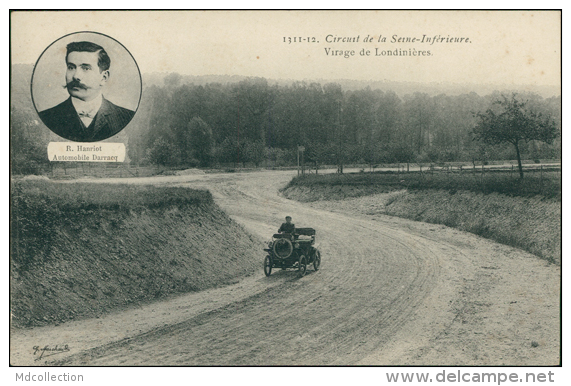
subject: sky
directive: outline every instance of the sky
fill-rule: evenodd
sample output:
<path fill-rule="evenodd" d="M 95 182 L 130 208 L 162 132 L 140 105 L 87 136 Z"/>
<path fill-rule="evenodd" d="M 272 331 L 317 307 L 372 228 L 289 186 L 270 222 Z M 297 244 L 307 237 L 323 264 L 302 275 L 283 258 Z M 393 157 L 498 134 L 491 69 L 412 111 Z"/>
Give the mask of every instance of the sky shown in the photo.
<path fill-rule="evenodd" d="M 11 14 L 11 45 L 12 63 L 35 63 L 46 47 L 64 35 L 79 31 L 92 31 L 106 34 L 123 44 L 134 57 L 142 73 L 163 72 L 176 72 L 187 75 L 235 75 L 297 80 L 324 79 L 384 80 L 414 82 L 555 86 L 560 86 L 561 43 L 560 13 L 553 11 L 161 11 L 93 11 L 55 12 L 16 12 Z M 426 38 L 440 37 L 465 38 L 462 43 L 446 42 L 428 43 Z M 422 53 L 416 56 L 394 56 L 395 50 L 399 52 Z M 353 41 L 347 42 L 332 40 L 344 38 Z M 397 41 L 414 37 L 417 41 Z M 363 41 L 369 36 L 373 42 Z"/>

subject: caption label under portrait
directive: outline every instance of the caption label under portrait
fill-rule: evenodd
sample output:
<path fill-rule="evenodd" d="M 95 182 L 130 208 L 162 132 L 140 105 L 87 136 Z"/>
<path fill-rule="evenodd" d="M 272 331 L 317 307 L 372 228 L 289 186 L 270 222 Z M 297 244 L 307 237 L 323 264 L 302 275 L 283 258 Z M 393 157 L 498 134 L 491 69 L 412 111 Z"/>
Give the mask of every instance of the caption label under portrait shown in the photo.
<path fill-rule="evenodd" d="M 111 142 L 99 143 L 57 142 L 50 142 L 48 146 L 48 157 L 50 161 L 63 162 L 67 161 L 72 162 L 124 162 L 126 152 L 124 143 L 109 143 Z"/>

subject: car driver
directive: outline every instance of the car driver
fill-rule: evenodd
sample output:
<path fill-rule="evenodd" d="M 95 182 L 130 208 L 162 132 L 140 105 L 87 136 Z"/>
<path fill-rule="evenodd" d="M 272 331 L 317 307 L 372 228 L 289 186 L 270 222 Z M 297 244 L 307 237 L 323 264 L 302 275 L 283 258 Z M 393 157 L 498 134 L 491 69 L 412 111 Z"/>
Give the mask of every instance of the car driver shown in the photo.
<path fill-rule="evenodd" d="M 285 218 L 286 222 L 281 224 L 280 229 L 279 227 L 278 233 L 286 233 L 294 235 L 295 231 L 295 226 L 292 222 L 292 217 L 290 216 L 286 216 Z"/>

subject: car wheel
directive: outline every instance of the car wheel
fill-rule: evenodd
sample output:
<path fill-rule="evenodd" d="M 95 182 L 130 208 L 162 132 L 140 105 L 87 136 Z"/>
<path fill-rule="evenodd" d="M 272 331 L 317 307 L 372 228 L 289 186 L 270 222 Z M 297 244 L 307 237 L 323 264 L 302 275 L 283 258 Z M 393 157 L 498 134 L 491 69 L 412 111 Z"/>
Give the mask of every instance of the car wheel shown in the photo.
<path fill-rule="evenodd" d="M 299 259 L 298 270 L 299 276 L 301 277 L 305 276 L 307 269 L 307 261 L 305 256 L 303 255 L 301 255 Z"/>
<path fill-rule="evenodd" d="M 320 267 L 321 262 L 321 258 L 319 250 L 316 250 L 315 253 L 313 264 L 315 272 L 316 271 L 318 271 Z"/>
<path fill-rule="evenodd" d="M 270 276 L 271 274 L 272 266 L 272 262 L 270 256 L 266 256 L 264 260 L 264 272 L 266 276 Z"/>

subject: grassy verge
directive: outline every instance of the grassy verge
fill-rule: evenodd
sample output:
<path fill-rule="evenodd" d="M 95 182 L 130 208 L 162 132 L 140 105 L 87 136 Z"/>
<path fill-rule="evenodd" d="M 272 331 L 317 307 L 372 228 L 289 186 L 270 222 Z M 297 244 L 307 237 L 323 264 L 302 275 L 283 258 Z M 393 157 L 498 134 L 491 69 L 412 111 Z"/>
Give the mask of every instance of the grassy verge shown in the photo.
<path fill-rule="evenodd" d="M 431 223 L 441 224 L 476 234 L 483 237 L 528 251 L 550 262 L 559 264 L 561 260 L 561 225 L 560 221 L 561 209 L 560 203 L 535 197 L 511 197 L 495 193 L 485 195 L 467 191 L 460 191 L 451 195 L 448 191 L 436 190 L 426 190 L 413 192 L 404 192 L 393 197 L 385 208 L 385 214 Z"/>
<path fill-rule="evenodd" d="M 342 174 L 308 175 L 293 178 L 284 190 L 295 187 L 312 189 L 325 186 L 336 188 L 328 193 L 332 194 L 328 199 L 341 199 L 379 193 L 386 193 L 403 189 L 414 190 L 441 190 L 456 191 L 463 190 L 486 194 L 497 193 L 520 197 L 531 197 L 538 196 L 548 199 L 561 200 L 561 183 L 560 172 L 551 172 L 527 171 L 524 179 L 518 178 L 516 174 L 503 171 L 486 171 L 483 176 L 480 172 L 465 171 L 461 174 L 440 172 L 432 174 L 428 172 L 421 173 L 417 172 L 404 173 L 386 172 Z M 315 196 L 316 201 L 322 196 Z M 308 195 L 307 200 L 312 200 Z"/>
<path fill-rule="evenodd" d="M 21 181 L 12 184 L 10 250 L 12 325 L 24 327 L 58 323 L 67 320 L 100 315 L 116 309 L 173 295 L 236 282 L 240 277 L 255 271 L 260 263 L 250 251 L 261 248 L 257 240 L 250 237 L 215 204 L 209 192 L 173 187 L 165 187 L 95 184 L 63 184 L 46 181 Z"/>
<path fill-rule="evenodd" d="M 523 181 L 516 181 L 505 173 L 494 173 L 477 182 L 466 176 L 421 176 L 413 174 L 362 174 L 311 176 L 295 178 L 282 192 L 288 198 L 306 202 L 320 201 L 320 207 L 327 209 L 341 209 L 370 215 L 385 214 L 426 222 L 440 224 L 466 231 L 530 252 L 552 263 L 561 264 L 561 183 L 554 173 L 548 176 L 526 175 Z"/>

